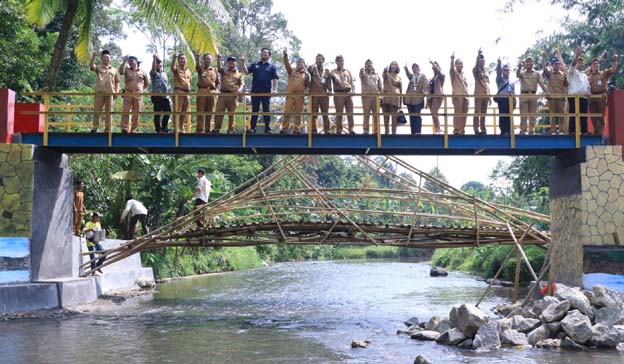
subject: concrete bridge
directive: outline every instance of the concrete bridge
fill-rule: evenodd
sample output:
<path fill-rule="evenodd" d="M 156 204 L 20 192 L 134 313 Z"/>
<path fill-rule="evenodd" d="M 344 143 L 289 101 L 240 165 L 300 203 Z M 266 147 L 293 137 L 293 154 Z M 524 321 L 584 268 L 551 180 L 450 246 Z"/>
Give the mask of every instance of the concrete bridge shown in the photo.
<path fill-rule="evenodd" d="M 67 153 L 90 151 L 108 153 L 220 153 L 351 154 L 385 154 L 422 180 L 430 177 L 390 155 L 397 153 L 453 155 L 478 154 L 516 155 L 534 154 L 552 155 L 550 188 L 551 206 L 551 232 L 540 231 L 525 220 L 547 221 L 546 217 L 484 202 L 444 185 L 443 194 L 433 194 L 388 172 L 368 157 L 356 157 L 368 168 L 395 180 L 403 188 L 395 191 L 376 191 L 364 189 L 319 189 L 294 167 L 301 157 L 284 158 L 281 168 L 270 169 L 222 198 L 144 237 L 106 248 L 107 264 L 122 266 L 134 253 L 163 246 L 233 246 L 249 244 L 339 244 L 348 243 L 428 247 L 447 246 L 473 246 L 514 243 L 511 234 L 526 236 L 522 243 L 551 245 L 550 280 L 581 285 L 586 249 L 597 260 L 601 253 L 623 250 L 619 243 L 624 233 L 624 169 L 621 146 L 624 140 L 624 92 L 617 90 L 609 95 L 609 137 L 560 136 L 520 137 L 431 135 L 416 140 L 408 136 L 360 136 L 334 135 L 316 136 L 319 144 L 310 143 L 310 136 L 184 135 L 95 135 L 42 131 L 13 133 L 22 116 L 15 114 L 11 92 L 4 90 L 0 93 L 0 124 L 0 135 L 7 144 L 0 145 L 0 235 L 21 241 L 25 248 L 27 260 L 26 276 L 19 284 L 0 284 L 0 313 L 37 306 L 49 307 L 87 301 L 103 287 L 102 278 L 78 278 L 89 273 L 86 260 L 80 261 L 80 242 L 71 237 L 71 209 L 73 178 L 67 167 Z M 223 213 L 233 209 L 257 211 L 260 205 L 267 210 L 253 225 L 222 219 Z M 297 176 L 301 183 L 300 191 L 274 191 L 273 182 L 282 172 Z M 396 200 L 403 210 L 385 211 L 374 205 L 379 200 Z M 140 267 L 132 266 L 124 277 L 150 277 Z M 435 203 L 444 213 L 431 214 L 418 208 L 426 203 Z M 193 224 L 201 213 L 211 224 L 199 232 Z M 296 208 L 282 203 L 286 197 L 307 201 Z M 225 149 L 221 143 L 229 143 L 240 137 L 240 145 Z M 354 202 L 370 201 L 368 208 L 353 207 Z"/>

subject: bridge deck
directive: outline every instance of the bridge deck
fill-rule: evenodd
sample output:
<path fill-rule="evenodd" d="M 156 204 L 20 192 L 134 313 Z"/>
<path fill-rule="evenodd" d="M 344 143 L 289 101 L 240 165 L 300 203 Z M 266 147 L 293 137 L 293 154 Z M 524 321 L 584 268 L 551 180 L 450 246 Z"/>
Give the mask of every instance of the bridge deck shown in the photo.
<path fill-rule="evenodd" d="M 297 154 L 376 155 L 554 155 L 576 148 L 575 135 L 538 135 L 528 136 L 524 135 L 510 136 L 491 135 L 483 136 L 474 135 L 448 136 L 448 146 L 445 147 L 445 135 L 394 135 L 382 136 L 380 146 L 376 135 L 315 135 L 309 139 L 307 135 L 256 134 L 252 135 L 230 134 L 179 134 L 177 143 L 175 134 L 125 134 L 113 133 L 109 142 L 109 134 L 66 133 L 48 133 L 47 148 L 64 153 L 111 153 L 202 154 Z M 16 142 L 45 146 L 43 133 L 27 133 L 17 135 Z M 580 147 L 604 144 L 604 140 L 597 136 L 580 136 Z"/>

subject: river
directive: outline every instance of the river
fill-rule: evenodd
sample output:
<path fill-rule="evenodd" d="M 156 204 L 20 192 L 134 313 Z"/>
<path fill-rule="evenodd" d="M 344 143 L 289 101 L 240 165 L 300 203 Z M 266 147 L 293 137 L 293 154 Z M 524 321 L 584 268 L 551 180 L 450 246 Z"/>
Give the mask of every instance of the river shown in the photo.
<path fill-rule="evenodd" d="M 420 353 L 436 363 L 624 363 L 624 354 L 613 351 L 572 352 L 536 349 L 504 349 L 492 352 L 477 352 L 438 345 L 434 342 L 419 342 L 396 334 L 397 329 L 405 328 L 402 322 L 413 315 L 424 321 L 434 315 L 447 316 L 453 303 L 476 303 L 486 286 L 467 274 L 453 273 L 444 278 L 428 277 L 428 264 L 393 261 L 346 261 L 342 262 L 311 262 L 278 264 L 260 269 L 187 279 L 159 285 L 153 295 L 128 300 L 121 304 L 101 305 L 86 314 L 63 320 L 25 320 L 0 322 L 0 363 L 224 363 L 228 364 L 283 363 L 350 363 L 411 363 Z M 481 306 L 489 314 L 492 307 L 506 300 L 512 292 L 507 288 L 495 288 Z M 366 349 L 351 349 L 350 344 L 353 339 L 373 341 L 372 346 Z"/>

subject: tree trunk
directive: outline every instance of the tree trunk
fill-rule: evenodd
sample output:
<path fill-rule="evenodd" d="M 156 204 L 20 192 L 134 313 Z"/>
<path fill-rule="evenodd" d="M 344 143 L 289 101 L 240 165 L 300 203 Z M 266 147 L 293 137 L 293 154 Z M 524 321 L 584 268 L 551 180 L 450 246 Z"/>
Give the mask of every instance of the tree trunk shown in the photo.
<path fill-rule="evenodd" d="M 60 30 L 59 35 L 55 44 L 52 58 L 48 70 L 48 75 L 46 85 L 47 90 L 51 91 L 54 88 L 63 59 L 64 52 L 66 47 L 77 12 L 79 4 L 79 0 L 68 0 L 67 7 L 63 19 L 62 26 Z"/>

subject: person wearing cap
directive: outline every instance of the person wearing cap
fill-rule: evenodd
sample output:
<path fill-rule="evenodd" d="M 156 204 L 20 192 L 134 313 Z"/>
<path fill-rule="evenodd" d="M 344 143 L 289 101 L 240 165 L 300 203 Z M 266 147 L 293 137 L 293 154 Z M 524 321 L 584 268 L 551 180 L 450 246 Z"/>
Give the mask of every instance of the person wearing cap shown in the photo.
<path fill-rule="evenodd" d="M 400 75 L 400 68 L 397 61 L 392 61 L 387 68 L 385 68 L 382 74 L 383 84 L 383 94 L 382 107 L 384 123 L 384 132 L 387 136 L 390 132 L 394 135 L 396 134 L 398 125 L 398 113 L 402 103 L 401 97 L 397 96 L 402 93 L 402 81 Z M 388 95 L 398 95 L 396 96 L 390 96 Z"/>
<path fill-rule="evenodd" d="M 270 95 L 253 95 L 254 93 L 259 94 L 276 94 L 278 90 L 278 77 L 276 66 L 270 62 L 271 56 L 271 51 L 267 48 L 261 48 L 261 60 L 247 66 L 245 62 L 245 57 L 241 55 L 240 59 L 242 63 L 242 69 L 245 74 L 252 74 L 252 85 L 251 92 L 252 112 L 250 129 L 247 131 L 252 134 L 256 132 L 256 128 L 260 106 L 262 105 L 263 118 L 265 126 L 264 130 L 266 134 L 272 132 L 270 125 L 271 121 L 270 108 Z"/>
<path fill-rule="evenodd" d="M 485 121 L 487 113 L 487 108 L 490 103 L 491 105 L 491 100 L 489 96 L 490 92 L 490 84 L 488 72 L 485 66 L 485 60 L 481 49 L 479 49 L 475 65 L 472 71 L 475 80 L 474 101 L 475 108 L 473 122 L 474 135 L 485 135 L 487 132 Z"/>
<path fill-rule="evenodd" d="M 496 75 L 496 79 L 498 90 L 495 100 L 498 105 L 499 115 L 499 126 L 501 135 L 509 135 L 511 131 L 511 123 L 513 111 L 515 108 L 515 98 L 512 97 L 510 101 L 510 95 L 514 95 L 515 91 L 514 84 L 510 80 L 510 73 L 511 67 L 508 65 L 503 65 L 500 56 L 497 61 Z"/>
<path fill-rule="evenodd" d="M 605 60 L 607 56 L 607 51 L 604 51 L 600 57 L 592 59 L 590 63 L 590 67 L 585 71 L 589 79 L 590 89 L 592 95 L 589 101 L 589 110 L 591 114 L 599 114 L 601 115 L 591 116 L 594 135 L 603 136 L 605 124 L 604 118 L 604 114 L 607 101 L 607 87 L 609 80 L 616 72 L 618 64 L 618 56 L 614 53 L 612 57 L 612 63 L 609 69 L 601 71 L 600 68 L 600 64 L 601 60 Z"/>
<path fill-rule="evenodd" d="M 144 71 L 139 67 L 140 63 L 135 56 L 125 56 L 122 63 L 119 68 L 119 74 L 124 75 L 125 86 L 124 93 L 133 94 L 128 96 L 123 96 L 123 104 L 121 122 L 121 133 L 132 133 L 136 132 L 139 126 L 139 118 L 142 106 L 142 94 L 149 85 L 149 79 Z M 128 128 L 129 115 L 132 111 L 132 123 L 129 131 Z"/>
<path fill-rule="evenodd" d="M 172 58 L 170 65 L 170 69 L 173 75 L 174 87 L 173 109 L 176 114 L 174 117 L 174 125 L 177 123 L 175 127 L 179 133 L 185 133 L 185 125 L 184 121 L 190 105 L 190 98 L 188 94 L 191 90 L 192 72 L 187 66 L 187 60 L 185 55 L 174 52 Z"/>
<path fill-rule="evenodd" d="M 165 134 L 169 132 L 168 125 L 171 109 L 171 105 L 169 97 L 165 95 L 152 95 L 151 99 L 154 108 L 154 112 L 164 114 L 154 114 L 153 118 L 154 122 L 155 132 Z M 153 56 L 152 67 L 150 72 L 152 91 L 154 93 L 166 93 L 170 92 L 169 84 L 167 75 L 163 68 L 162 61 L 155 53 Z"/>
<path fill-rule="evenodd" d="M 542 61 L 543 71 L 543 75 L 547 82 L 547 87 L 546 92 L 550 116 L 550 131 L 551 135 L 561 134 L 566 132 L 566 128 L 563 115 L 565 112 L 565 95 L 567 91 L 568 83 L 567 73 L 562 70 L 562 58 L 559 50 L 555 49 L 556 57 L 551 60 L 551 68 L 548 67 L 546 59 L 547 55 L 544 51 Z"/>
<path fill-rule="evenodd" d="M 433 79 L 429 82 L 429 89 L 430 95 L 427 99 L 427 106 L 430 110 L 432 116 L 433 126 L 433 134 L 440 134 L 441 131 L 439 117 L 439 110 L 444 100 L 444 94 L 443 87 L 445 79 L 445 75 L 440 66 L 436 61 L 430 61 L 434 75 Z"/>
<path fill-rule="evenodd" d="M 536 118 L 538 99 L 533 95 L 536 95 L 538 84 L 544 92 L 546 89 L 542 75 L 538 72 L 534 70 L 534 57 L 528 56 L 524 62 L 520 62 L 516 71 L 516 76 L 520 81 L 520 86 L 521 94 L 526 96 L 520 96 L 520 117 L 521 121 L 520 128 L 520 134 L 524 135 L 528 133 L 530 135 L 534 134 L 537 118 Z M 523 67 L 526 71 L 522 71 Z"/>
<path fill-rule="evenodd" d="M 295 123 L 293 131 L 293 134 L 300 134 L 301 121 L 305 98 L 304 94 L 308 94 L 310 89 L 310 82 L 311 78 L 306 69 L 304 60 L 300 58 L 296 60 L 296 67 L 294 70 L 290 64 L 287 50 L 285 48 L 283 54 L 284 58 L 283 60 L 288 77 L 288 81 L 286 89 L 286 100 L 284 108 L 284 113 L 281 134 L 287 134 L 291 118 L 294 114 Z"/>
<path fill-rule="evenodd" d="M 330 75 L 333 87 L 336 116 L 335 117 L 336 133 L 341 134 L 343 129 L 342 118 L 345 110 L 347 114 L 348 126 L 348 130 L 350 134 L 355 134 L 354 128 L 353 107 L 352 95 L 354 94 L 355 88 L 355 81 L 350 71 L 344 68 L 344 59 L 342 55 L 338 55 L 335 59 L 336 66 L 337 68 L 331 71 Z"/>
<path fill-rule="evenodd" d="M 383 86 L 381 76 L 375 72 L 372 61 L 369 59 L 365 61 L 364 68 L 360 68 L 359 77 L 362 84 L 361 96 L 363 117 L 363 134 L 369 134 L 370 130 L 370 116 L 373 115 L 373 133 L 377 133 L 377 129 L 379 126 L 379 116 L 380 96 L 383 91 Z"/>
<path fill-rule="evenodd" d="M 410 81 L 405 92 L 405 97 L 403 98 L 403 102 L 407 107 L 409 115 L 411 133 L 412 135 L 421 134 L 422 126 L 422 117 L 420 114 L 421 110 L 425 107 L 425 96 L 429 94 L 429 82 L 426 76 L 422 73 L 418 64 L 413 63 L 411 73 L 406 64 L 404 67 L 405 71 Z"/>
<path fill-rule="evenodd" d="M 106 109 L 105 122 L 105 127 L 104 132 L 109 133 L 111 126 L 111 113 L 113 106 L 111 103 L 111 94 L 120 92 L 120 83 L 119 74 L 116 69 L 110 64 L 111 56 L 108 50 L 101 51 L 101 58 L 102 64 L 95 65 L 95 59 L 97 55 L 97 51 L 92 51 L 90 62 L 90 70 L 96 73 L 96 80 L 94 100 L 94 107 L 93 122 L 91 132 L 94 133 L 98 131 L 102 109 Z"/>
<path fill-rule="evenodd" d="M 147 215 L 148 211 L 144 204 L 137 200 L 132 197 L 132 195 L 128 195 L 126 198 L 126 204 L 125 208 L 122 212 L 120 219 L 120 224 L 124 221 L 129 214 L 130 220 L 128 227 L 126 238 L 129 239 L 134 239 L 134 234 L 136 227 L 137 222 L 141 222 L 142 231 L 144 235 L 148 234 L 147 219 Z"/>
<path fill-rule="evenodd" d="M 194 55 L 195 58 L 196 70 L 198 74 L 198 87 L 196 100 L 197 116 L 197 120 L 196 133 L 206 133 L 210 132 L 210 125 L 214 109 L 217 89 L 218 89 L 219 80 L 216 68 L 211 67 L 212 59 L 211 55 L 207 53 L 203 55 L 203 62 L 200 62 L 200 54 L 197 50 Z"/>
<path fill-rule="evenodd" d="M 453 135 L 461 135 L 465 134 L 465 128 L 469 104 L 468 96 L 468 83 L 464 73 L 463 72 L 463 61 L 460 59 L 455 59 L 454 52 L 451 57 L 450 74 L 452 88 L 453 118 Z"/>
<path fill-rule="evenodd" d="M 319 53 L 316 57 L 314 65 L 309 66 L 308 71 L 311 76 L 310 92 L 311 96 L 312 127 L 312 131 L 315 135 L 317 132 L 317 122 L 319 115 L 319 109 L 323 120 L 323 129 L 325 134 L 330 134 L 330 125 L 328 113 L 329 111 L 329 98 L 328 93 L 331 89 L 331 83 L 330 70 L 324 67 L 325 58 L 323 54 Z"/>
<path fill-rule="evenodd" d="M 97 212 L 93 212 L 91 221 L 87 222 L 83 230 L 86 238 L 86 244 L 89 251 L 91 252 L 104 250 L 104 249 L 100 242 L 96 240 L 96 232 L 102 231 L 102 227 L 100 221 L 100 214 Z M 95 260 L 96 256 L 94 252 L 89 255 L 91 261 L 90 264 L 92 273 L 95 274 L 96 271 L 102 273 L 101 269 L 97 268 L 104 263 L 105 257 L 100 258 L 97 262 Z"/>
<path fill-rule="evenodd" d="M 578 97 L 578 107 L 580 130 L 581 135 L 588 135 L 587 119 L 588 107 L 588 96 L 590 93 L 590 86 L 588 77 L 585 72 L 584 60 L 582 56 L 583 50 L 581 47 L 577 47 L 574 58 L 568 70 L 568 95 L 573 97 L 568 97 L 569 123 L 568 130 L 570 134 L 575 134 L 576 130 L 576 120 L 577 106 L 576 101 Z"/>
<path fill-rule="evenodd" d="M 195 191 L 195 208 L 198 208 L 207 203 L 209 196 L 211 188 L 211 182 L 206 178 L 206 174 L 204 169 L 200 168 L 197 171 L 197 185 Z M 202 213 L 197 220 L 196 223 L 199 228 L 204 227 L 204 219 Z"/>
<path fill-rule="evenodd" d="M 216 105 L 215 120 L 215 127 L 212 133 L 220 133 L 225 111 L 228 111 L 228 124 L 227 133 L 235 133 L 234 124 L 235 120 L 234 115 L 237 105 L 237 99 L 238 95 L 243 93 L 244 89 L 244 78 L 242 73 L 237 70 L 236 65 L 237 59 L 232 56 L 227 57 L 227 68 L 222 68 L 221 55 L 216 56 L 218 68 L 217 72 L 221 75 L 220 92 Z"/>

